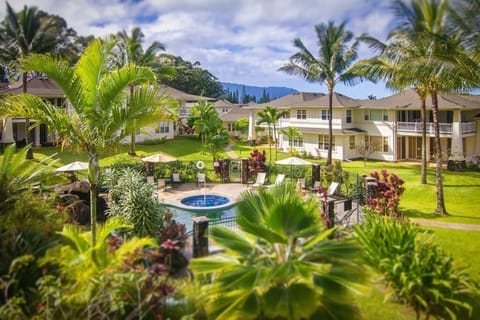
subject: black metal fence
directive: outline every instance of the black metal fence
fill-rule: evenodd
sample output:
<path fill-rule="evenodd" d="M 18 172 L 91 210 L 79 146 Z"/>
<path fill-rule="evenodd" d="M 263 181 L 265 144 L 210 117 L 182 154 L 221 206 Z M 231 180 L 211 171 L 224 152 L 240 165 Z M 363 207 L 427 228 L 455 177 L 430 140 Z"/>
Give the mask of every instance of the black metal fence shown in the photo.
<path fill-rule="evenodd" d="M 231 216 L 229 217 L 222 217 L 215 219 L 209 220 L 209 226 L 220 226 L 235 230 L 238 230 L 238 226 L 236 220 L 236 216 Z"/>

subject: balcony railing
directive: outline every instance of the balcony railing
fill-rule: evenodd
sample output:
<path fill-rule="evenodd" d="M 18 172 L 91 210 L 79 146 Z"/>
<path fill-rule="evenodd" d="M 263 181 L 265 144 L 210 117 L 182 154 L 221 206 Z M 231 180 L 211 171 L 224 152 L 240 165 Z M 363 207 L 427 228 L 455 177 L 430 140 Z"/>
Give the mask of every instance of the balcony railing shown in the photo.
<path fill-rule="evenodd" d="M 407 132 L 422 133 L 422 122 L 397 122 L 397 131 L 402 132 Z M 467 122 L 465 123 L 461 123 L 461 127 L 462 133 L 471 133 L 476 132 L 476 124 L 473 122 Z M 452 123 L 440 123 L 440 134 L 453 134 L 453 127 Z M 434 128 L 433 123 L 427 123 L 426 130 L 427 134 L 434 134 Z"/>

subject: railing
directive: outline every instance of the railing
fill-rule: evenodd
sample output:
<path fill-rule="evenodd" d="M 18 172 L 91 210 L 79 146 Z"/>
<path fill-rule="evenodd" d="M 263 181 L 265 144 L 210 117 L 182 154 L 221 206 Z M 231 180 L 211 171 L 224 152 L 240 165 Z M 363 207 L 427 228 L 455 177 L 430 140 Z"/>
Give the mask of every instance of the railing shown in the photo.
<path fill-rule="evenodd" d="M 409 132 L 422 133 L 422 122 L 397 122 L 397 130 L 400 132 Z M 476 132 L 476 124 L 473 122 L 464 122 L 466 123 L 461 123 L 461 127 L 462 133 L 469 133 Z M 440 133 L 445 134 L 453 134 L 453 123 L 440 123 Z M 427 123 L 426 130 L 427 134 L 434 134 L 434 128 L 433 123 Z"/>
<path fill-rule="evenodd" d="M 299 125 L 303 126 L 314 125 L 323 125 L 328 128 L 328 120 L 324 120 L 320 118 L 316 118 L 308 117 L 306 119 L 288 118 L 284 119 L 280 119 L 278 126 L 281 127 Z M 341 127 L 342 125 L 342 119 L 332 119 L 332 125 Z"/>
<path fill-rule="evenodd" d="M 229 217 L 223 217 L 216 219 L 209 220 L 209 227 L 212 226 L 220 226 L 235 230 L 238 230 L 238 226 L 236 220 L 236 216 L 233 216 Z"/>
<path fill-rule="evenodd" d="M 476 123 L 474 122 L 464 122 L 466 123 L 461 123 L 462 134 L 463 133 L 475 133 L 476 131 Z"/>

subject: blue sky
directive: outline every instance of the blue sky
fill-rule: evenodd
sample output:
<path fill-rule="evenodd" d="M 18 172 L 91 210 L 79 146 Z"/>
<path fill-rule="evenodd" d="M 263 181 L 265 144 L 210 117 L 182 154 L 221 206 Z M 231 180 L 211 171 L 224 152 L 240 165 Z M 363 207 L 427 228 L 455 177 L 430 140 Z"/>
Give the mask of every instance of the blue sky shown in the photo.
<path fill-rule="evenodd" d="M 167 53 L 178 55 L 189 61 L 198 61 L 203 68 L 207 69 L 221 81 L 241 83 L 258 86 L 284 86 L 307 92 L 326 92 L 325 86 L 315 83 L 309 83 L 301 78 L 277 71 L 295 51 L 292 43 L 294 38 L 300 37 L 311 51 L 315 53 L 318 48 L 315 42 L 314 25 L 332 20 L 337 23 L 347 20 L 347 29 L 358 35 L 365 32 L 384 41 L 392 21 L 392 15 L 388 7 L 391 1 L 387 0 L 160 0 L 85 0 L 69 1 L 47 0 L 9 0 L 11 4 L 17 12 L 25 5 L 34 6 L 51 14 L 61 15 L 80 35 L 90 35 L 101 36 L 139 26 L 146 36 L 146 46 L 153 41 L 159 41 L 166 45 Z M 338 86 L 336 91 L 355 98 L 365 98 L 371 94 L 379 98 L 392 94 L 382 85 L 364 82 L 352 87 Z M 359 54 L 362 59 L 374 54 L 367 48 L 361 45 Z M 5 17 L 5 4 L 0 5 L 0 17 Z"/>

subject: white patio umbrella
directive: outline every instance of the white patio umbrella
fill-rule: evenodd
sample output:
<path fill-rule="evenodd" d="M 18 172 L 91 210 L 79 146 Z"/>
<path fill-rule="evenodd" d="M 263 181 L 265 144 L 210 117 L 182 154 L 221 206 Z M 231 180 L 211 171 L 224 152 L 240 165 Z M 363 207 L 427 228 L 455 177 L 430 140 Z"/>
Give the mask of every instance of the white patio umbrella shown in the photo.
<path fill-rule="evenodd" d="M 306 160 L 296 157 L 290 157 L 285 159 L 279 160 L 278 160 L 274 163 L 281 165 L 290 165 L 290 169 L 291 173 L 290 175 L 291 179 L 293 178 L 292 176 L 293 166 L 303 166 L 312 165 L 312 163 Z"/>
<path fill-rule="evenodd" d="M 75 161 L 70 163 L 56 169 L 54 170 L 57 172 L 67 172 L 76 171 L 87 170 L 88 168 L 88 163 L 86 162 Z"/>
<path fill-rule="evenodd" d="M 143 163 L 144 162 L 157 163 L 166 163 L 176 161 L 176 158 L 166 155 L 156 153 L 158 154 L 156 154 L 142 158 Z"/>

